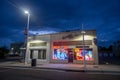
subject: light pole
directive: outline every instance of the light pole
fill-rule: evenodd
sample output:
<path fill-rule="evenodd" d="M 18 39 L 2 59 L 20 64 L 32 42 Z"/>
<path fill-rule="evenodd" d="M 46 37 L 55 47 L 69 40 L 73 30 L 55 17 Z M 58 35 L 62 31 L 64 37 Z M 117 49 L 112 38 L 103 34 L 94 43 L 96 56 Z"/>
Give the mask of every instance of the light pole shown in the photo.
<path fill-rule="evenodd" d="M 29 27 L 30 15 L 29 11 L 25 10 L 24 13 L 27 14 L 27 25 L 25 33 L 26 35 L 26 47 L 25 60 L 25 64 L 27 64 L 28 56 L 29 55 L 27 55 L 29 51 L 28 50 L 28 43 L 29 31 Z"/>
<path fill-rule="evenodd" d="M 13 52 L 14 48 L 11 48 L 11 55 L 13 55 Z"/>
<path fill-rule="evenodd" d="M 83 30 L 83 23 L 82 25 L 82 31 L 81 31 L 83 38 L 83 44 L 82 42 L 83 46 L 83 50 L 84 60 L 84 69 L 86 69 L 86 65 L 85 54 L 85 41 L 84 36 L 86 32 Z"/>

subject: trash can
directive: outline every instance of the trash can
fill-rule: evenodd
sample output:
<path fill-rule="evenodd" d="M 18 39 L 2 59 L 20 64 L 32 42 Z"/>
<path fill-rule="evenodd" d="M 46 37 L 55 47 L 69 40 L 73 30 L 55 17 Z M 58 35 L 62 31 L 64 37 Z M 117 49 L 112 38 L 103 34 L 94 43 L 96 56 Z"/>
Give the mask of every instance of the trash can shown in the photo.
<path fill-rule="evenodd" d="M 31 64 L 31 66 L 36 66 L 36 59 L 32 59 Z"/>

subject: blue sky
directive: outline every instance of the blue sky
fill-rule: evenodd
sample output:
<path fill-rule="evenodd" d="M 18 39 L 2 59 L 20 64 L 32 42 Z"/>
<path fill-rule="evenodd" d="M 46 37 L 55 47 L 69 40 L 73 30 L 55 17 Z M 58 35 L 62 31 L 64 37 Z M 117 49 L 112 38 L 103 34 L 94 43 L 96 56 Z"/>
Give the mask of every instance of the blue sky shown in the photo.
<path fill-rule="evenodd" d="M 0 46 L 5 45 L 9 46 L 11 42 L 23 42 L 24 40 L 24 33 L 23 33 L 26 26 L 27 20 L 27 15 L 24 14 L 23 10 L 25 9 L 29 9 L 31 15 L 30 18 L 30 33 L 33 34 L 39 33 L 40 34 L 51 33 L 68 30 L 81 29 L 81 25 L 84 24 L 84 28 L 87 30 L 93 29 L 97 30 L 97 34 L 99 45 L 109 46 L 111 43 L 117 40 L 120 40 L 120 4 L 120 0 L 0 0 L 0 25 L 0 33 L 1 31 L 0 38 Z"/>

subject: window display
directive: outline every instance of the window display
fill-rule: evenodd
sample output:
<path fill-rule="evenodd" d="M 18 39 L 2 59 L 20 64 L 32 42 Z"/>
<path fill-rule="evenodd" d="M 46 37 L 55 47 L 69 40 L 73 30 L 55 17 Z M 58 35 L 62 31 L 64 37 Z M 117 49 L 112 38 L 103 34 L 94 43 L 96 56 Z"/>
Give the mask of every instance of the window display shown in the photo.
<path fill-rule="evenodd" d="M 68 53 L 66 49 L 63 48 L 65 47 L 59 47 L 61 48 L 54 49 L 53 59 L 61 60 L 65 60 L 68 59 L 67 53 L 68 55 Z"/>
<path fill-rule="evenodd" d="M 94 60 L 93 59 L 92 49 L 85 49 L 85 50 L 77 48 L 78 49 L 74 49 L 74 59 L 77 60 L 84 60 L 84 53 L 85 55 L 85 60 L 92 61 L 90 60 Z M 84 52 L 83 53 L 83 51 L 84 51 Z"/>
<path fill-rule="evenodd" d="M 92 49 L 85 49 L 83 54 L 83 49 L 79 48 L 69 48 L 65 46 L 54 46 L 53 49 L 53 59 L 58 60 L 66 60 L 70 59 L 68 58 L 72 56 L 68 55 L 72 52 L 73 56 L 73 59 L 76 60 L 84 60 L 84 53 L 85 55 L 85 60 L 89 61 L 93 60 L 93 58 Z"/>

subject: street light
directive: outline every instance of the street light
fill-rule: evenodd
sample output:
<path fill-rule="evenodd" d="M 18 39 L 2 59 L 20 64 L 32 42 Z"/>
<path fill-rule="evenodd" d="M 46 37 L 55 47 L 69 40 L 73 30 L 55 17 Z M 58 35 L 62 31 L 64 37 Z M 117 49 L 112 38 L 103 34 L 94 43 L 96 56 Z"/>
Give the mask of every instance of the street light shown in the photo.
<path fill-rule="evenodd" d="M 83 49 L 84 61 L 84 69 L 86 69 L 86 65 L 85 54 L 85 43 L 84 36 L 86 32 L 83 30 L 83 23 L 82 26 L 82 31 L 81 32 L 83 36 Z"/>
<path fill-rule="evenodd" d="M 28 50 L 28 42 L 29 30 L 29 25 L 30 15 L 29 11 L 25 10 L 24 13 L 27 14 L 27 26 L 25 31 L 26 39 L 26 49 L 25 60 L 25 64 L 27 64 L 28 56 L 27 58 Z"/>
<path fill-rule="evenodd" d="M 29 11 L 25 10 L 24 12 L 25 14 L 29 14 Z"/>

